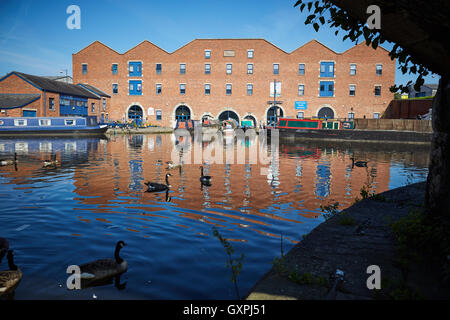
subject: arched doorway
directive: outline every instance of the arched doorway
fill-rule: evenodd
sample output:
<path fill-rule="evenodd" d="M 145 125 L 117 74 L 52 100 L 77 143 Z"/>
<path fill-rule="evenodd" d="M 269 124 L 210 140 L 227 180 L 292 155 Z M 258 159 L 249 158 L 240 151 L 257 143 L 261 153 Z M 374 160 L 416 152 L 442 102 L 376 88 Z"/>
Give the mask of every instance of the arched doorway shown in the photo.
<path fill-rule="evenodd" d="M 175 111 L 175 120 L 178 121 L 183 121 L 190 120 L 191 118 L 191 113 L 190 109 L 186 106 L 185 105 L 181 105 L 177 107 Z"/>
<path fill-rule="evenodd" d="M 322 107 L 319 111 L 317 117 L 320 118 L 330 119 L 334 119 L 334 111 L 329 107 Z"/>
<path fill-rule="evenodd" d="M 246 115 L 246 117 L 245 115 L 243 119 L 244 121 L 243 126 L 246 127 L 244 126 L 251 127 L 255 127 L 257 126 L 257 122 L 255 117 L 251 115 Z M 247 124 L 250 122 L 251 122 L 251 125 Z"/>
<path fill-rule="evenodd" d="M 239 125 L 239 117 L 234 111 L 230 110 L 227 110 L 220 113 L 219 118 L 218 116 L 219 121 L 231 120 L 232 119 L 236 121 L 237 125 Z"/>
<path fill-rule="evenodd" d="M 142 124 L 143 116 L 143 108 L 137 105 L 132 105 L 128 110 L 128 119 L 130 119 L 135 122 L 137 126 L 140 126 Z"/>
<path fill-rule="evenodd" d="M 284 115 L 283 109 L 278 106 L 271 106 L 267 111 L 267 125 L 269 125 L 269 126 L 277 124 L 278 120 L 279 117 L 283 117 Z"/>

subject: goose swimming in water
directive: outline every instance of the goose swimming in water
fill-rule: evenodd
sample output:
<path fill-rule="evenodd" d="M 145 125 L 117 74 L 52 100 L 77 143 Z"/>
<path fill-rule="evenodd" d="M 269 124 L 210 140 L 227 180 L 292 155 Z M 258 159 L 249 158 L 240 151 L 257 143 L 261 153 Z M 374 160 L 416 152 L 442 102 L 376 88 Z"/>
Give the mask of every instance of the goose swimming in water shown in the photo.
<path fill-rule="evenodd" d="M 9 243 L 7 239 L 5 238 L 0 238 L 0 263 L 1 263 L 4 256 L 7 252 L 9 248 Z"/>
<path fill-rule="evenodd" d="M 211 185 L 211 181 L 212 177 L 210 176 L 204 176 L 204 171 L 203 166 L 200 166 L 201 172 L 200 182 L 204 185 L 209 186 Z"/>
<path fill-rule="evenodd" d="M 57 159 L 56 161 L 56 154 L 52 154 L 51 160 L 44 160 L 43 165 L 43 167 L 55 166 L 59 163 Z"/>
<path fill-rule="evenodd" d="M 4 166 L 16 164 L 18 163 L 17 157 L 17 153 L 14 153 L 14 159 L 1 159 L 0 162 L 0 166 Z"/>
<path fill-rule="evenodd" d="M 90 283 L 104 280 L 112 277 L 117 276 L 127 271 L 128 264 L 126 260 L 122 259 L 119 255 L 120 250 L 126 245 L 123 241 L 118 241 L 116 245 L 114 255 L 114 259 L 102 259 L 87 263 L 83 264 L 79 266 L 81 273 L 80 277 L 85 286 L 86 282 Z"/>
<path fill-rule="evenodd" d="M 356 163 L 353 157 L 349 158 L 352 160 L 352 167 L 356 166 L 359 167 L 367 167 L 367 161 L 356 161 Z"/>
<path fill-rule="evenodd" d="M 0 271 L 0 297 L 9 293 L 13 291 L 18 285 L 22 278 L 22 271 L 14 263 L 14 250 L 9 250 L 7 254 L 9 269 L 10 270 Z"/>
<path fill-rule="evenodd" d="M 170 170 L 178 168 L 181 168 L 181 164 L 177 164 L 177 165 L 172 162 L 174 161 L 168 161 L 166 162 L 168 166 L 167 167 L 166 169 Z"/>
<path fill-rule="evenodd" d="M 162 184 L 151 182 L 146 182 L 145 185 L 147 185 L 148 189 L 146 192 L 158 192 L 168 190 L 171 186 L 169 182 L 168 177 L 172 175 L 169 173 L 167 173 L 165 177 L 166 183 L 167 184 Z"/>

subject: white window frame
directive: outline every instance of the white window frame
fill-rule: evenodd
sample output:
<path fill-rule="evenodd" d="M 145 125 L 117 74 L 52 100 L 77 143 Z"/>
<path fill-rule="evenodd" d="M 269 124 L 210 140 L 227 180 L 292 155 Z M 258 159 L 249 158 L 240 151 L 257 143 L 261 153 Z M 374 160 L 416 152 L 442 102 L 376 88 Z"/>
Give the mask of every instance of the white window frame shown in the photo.
<path fill-rule="evenodd" d="M 253 74 L 254 67 L 253 63 L 248 63 L 247 66 L 247 74 Z M 251 67 L 251 68 L 248 67 L 252 66 Z"/>
<path fill-rule="evenodd" d="M 75 126 L 76 124 L 76 119 L 64 119 L 65 126 Z M 73 122 L 72 124 L 68 124 L 68 121 L 73 121 Z"/>
<path fill-rule="evenodd" d="M 303 84 L 298 84 L 298 96 L 304 96 L 305 92 L 305 85 Z M 302 94 L 300 94 L 300 86 L 302 86 Z"/>
<path fill-rule="evenodd" d="M 355 63 L 351 63 L 350 65 L 350 69 L 349 73 L 351 76 L 355 76 L 357 73 L 357 64 Z M 354 70 L 354 75 L 353 73 L 352 75 L 352 71 Z M 354 68 L 353 70 L 352 67 L 353 65 L 354 67 Z"/>
<path fill-rule="evenodd" d="M 204 50 L 205 54 L 204 55 L 205 59 L 210 59 L 211 57 L 211 51 L 210 49 L 206 49 Z M 208 56 L 207 54 L 208 52 Z"/>
<path fill-rule="evenodd" d="M 27 119 L 14 119 L 14 126 L 27 126 Z"/>
<path fill-rule="evenodd" d="M 226 63 L 226 74 L 228 75 L 232 74 L 232 63 Z M 230 68 L 227 67 L 230 66 Z"/>
<path fill-rule="evenodd" d="M 352 84 L 350 84 L 349 87 L 349 96 L 354 97 L 352 96 L 356 96 L 356 85 Z M 352 95 L 351 92 L 351 87 L 352 87 L 354 88 L 353 93 Z"/>
<path fill-rule="evenodd" d="M 51 119 L 39 119 L 39 126 L 51 126 Z"/>
<path fill-rule="evenodd" d="M 226 95 L 232 95 L 232 84 L 231 83 L 227 83 L 226 86 Z M 230 93 L 227 93 L 228 89 L 228 85 L 230 88 Z"/>
<path fill-rule="evenodd" d="M 204 92 L 205 96 L 209 96 L 211 93 L 211 84 L 209 83 L 205 83 L 204 86 Z M 209 93 L 206 92 L 206 89 L 207 85 L 209 89 Z"/>
<path fill-rule="evenodd" d="M 248 49 L 247 52 L 247 58 L 249 59 L 253 59 L 254 57 L 254 49 Z"/>

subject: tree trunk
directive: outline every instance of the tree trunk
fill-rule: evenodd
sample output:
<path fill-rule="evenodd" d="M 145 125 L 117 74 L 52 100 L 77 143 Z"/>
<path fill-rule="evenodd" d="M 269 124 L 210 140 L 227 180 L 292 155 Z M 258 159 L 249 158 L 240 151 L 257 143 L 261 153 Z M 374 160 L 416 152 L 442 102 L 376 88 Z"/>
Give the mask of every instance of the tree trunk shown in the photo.
<path fill-rule="evenodd" d="M 425 199 L 425 205 L 429 213 L 436 217 L 439 216 L 450 221 L 450 102 L 450 84 L 448 76 L 442 76 L 440 80 L 438 89 L 433 101 L 432 108 L 432 116 L 433 134 L 430 155 L 429 173 L 428 174 Z"/>

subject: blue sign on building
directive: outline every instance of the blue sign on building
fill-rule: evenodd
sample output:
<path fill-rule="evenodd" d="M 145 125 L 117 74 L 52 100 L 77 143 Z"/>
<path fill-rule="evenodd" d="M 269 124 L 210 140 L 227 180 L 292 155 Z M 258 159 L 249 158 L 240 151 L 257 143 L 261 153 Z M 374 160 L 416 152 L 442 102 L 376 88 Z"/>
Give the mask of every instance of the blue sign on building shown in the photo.
<path fill-rule="evenodd" d="M 307 101 L 295 101 L 295 110 L 306 110 L 307 108 Z"/>

